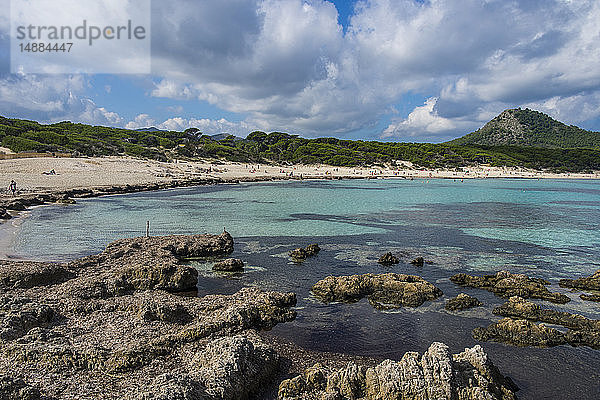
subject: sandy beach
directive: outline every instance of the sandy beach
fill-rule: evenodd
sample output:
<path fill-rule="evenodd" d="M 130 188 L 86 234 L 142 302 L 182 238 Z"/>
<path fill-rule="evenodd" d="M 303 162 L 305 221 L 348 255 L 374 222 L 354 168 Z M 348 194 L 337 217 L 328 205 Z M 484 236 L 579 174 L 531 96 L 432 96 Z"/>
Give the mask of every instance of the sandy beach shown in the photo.
<path fill-rule="evenodd" d="M 362 178 L 419 178 L 423 179 L 434 178 L 464 179 L 491 178 L 567 179 L 599 179 L 600 174 L 556 174 L 516 168 L 500 168 L 484 166 L 465 168 L 460 172 L 448 170 L 433 170 L 417 169 L 406 163 L 400 168 L 353 168 L 316 165 L 277 166 L 273 165 L 236 163 L 215 161 L 193 162 L 180 161 L 172 163 L 117 157 L 103 157 L 101 158 L 28 158 L 8 160 L 0 160 L 0 179 L 2 195 L 9 195 L 8 185 L 12 179 L 17 183 L 18 192 L 25 193 L 77 189 L 93 187 L 107 187 L 116 185 L 166 183 L 178 180 L 205 178 L 214 178 L 226 180 L 245 179 L 279 179 L 292 178 L 301 179 Z M 56 174 L 49 174 L 53 169 Z"/>

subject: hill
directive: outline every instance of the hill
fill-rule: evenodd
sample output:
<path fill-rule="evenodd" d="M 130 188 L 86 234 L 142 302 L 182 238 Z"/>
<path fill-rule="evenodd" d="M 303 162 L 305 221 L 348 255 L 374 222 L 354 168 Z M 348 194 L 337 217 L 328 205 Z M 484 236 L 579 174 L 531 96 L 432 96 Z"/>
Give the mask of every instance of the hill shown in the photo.
<path fill-rule="evenodd" d="M 553 148 L 600 148 L 600 133 L 588 131 L 575 126 L 570 126 L 555 120 L 546 114 L 531 109 L 507 109 L 478 130 L 448 143 L 458 145 L 489 145 L 493 146 L 502 145 L 529 146 Z"/>
<path fill-rule="evenodd" d="M 407 161 L 420 168 L 436 168 L 457 169 L 462 167 L 483 164 L 494 166 L 521 167 L 548 170 L 558 172 L 579 172 L 600 170 L 600 149 L 574 149 L 542 148 L 527 146 L 496 146 L 473 144 L 472 145 L 386 142 L 324 138 L 308 139 L 280 132 L 251 132 L 245 140 L 229 135 L 218 140 L 192 128 L 183 132 L 165 131 L 140 131 L 65 122 L 45 125 L 38 122 L 0 117 L 0 146 L 8 148 L 15 152 L 66 152 L 78 156 L 126 155 L 159 160 L 214 158 L 245 163 L 262 162 L 282 164 L 313 164 L 320 163 L 335 166 L 353 166 L 394 165 Z"/>

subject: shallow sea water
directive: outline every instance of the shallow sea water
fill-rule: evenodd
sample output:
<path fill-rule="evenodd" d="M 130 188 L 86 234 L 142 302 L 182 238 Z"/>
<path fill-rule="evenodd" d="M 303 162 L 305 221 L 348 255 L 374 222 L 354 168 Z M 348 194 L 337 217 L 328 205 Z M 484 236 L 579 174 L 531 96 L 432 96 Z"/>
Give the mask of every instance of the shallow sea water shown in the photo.
<path fill-rule="evenodd" d="M 559 278 L 589 275 L 600 267 L 600 181 L 491 179 L 466 181 L 440 180 L 375 180 L 274 182 L 179 189 L 81 200 L 75 206 L 50 206 L 33 209 L 18 231 L 14 251 L 24 257 L 45 260 L 65 260 L 98 252 L 113 239 L 144 234 L 147 219 L 152 234 L 220 233 L 224 226 L 236 240 L 234 256 L 247 262 L 246 273 L 229 275 L 211 272 L 212 260 L 191 263 L 200 271 L 199 294 L 233 292 L 244 286 L 258 286 L 265 289 L 297 292 L 299 314 L 295 321 L 276 326 L 272 332 L 309 349 L 398 359 L 407 351 L 424 351 L 434 340 L 446 343 L 454 353 L 477 344 L 469 332 L 498 319 L 490 311 L 504 301 L 483 290 L 456 287 L 448 278 L 458 272 L 485 274 L 503 269 L 551 280 L 550 290 L 566 293 L 573 301 L 561 307 L 543 301 L 543 305 L 600 319 L 600 304 L 579 300 L 579 295 L 557 287 Z M 520 399 L 600 399 L 600 351 L 562 346 L 548 349 L 518 348 L 489 342 L 481 343 L 501 372 L 510 376 L 520 386 Z M 415 309 L 405 308 L 386 312 L 373 309 L 365 299 L 355 304 L 322 304 L 310 295 L 310 286 L 327 275 L 346 275 L 366 273 L 396 272 L 418 274 L 444 290 L 444 297 Z M 445 312 L 444 300 L 461 292 L 477 296 L 486 306 L 459 313 Z M 317 241 L 323 247 L 319 255 L 301 264 L 291 263 L 286 255 L 291 249 Z M 378 257 L 387 250 L 403 255 L 401 263 L 390 268 L 376 264 Z M 419 269 L 408 262 L 418 255 L 434 262 Z"/>

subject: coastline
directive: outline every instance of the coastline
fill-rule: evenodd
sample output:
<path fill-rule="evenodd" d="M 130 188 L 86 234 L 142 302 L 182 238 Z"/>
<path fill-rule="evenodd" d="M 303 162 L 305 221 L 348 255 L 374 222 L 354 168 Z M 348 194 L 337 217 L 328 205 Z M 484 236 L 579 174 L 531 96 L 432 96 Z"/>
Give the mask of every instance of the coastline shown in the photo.
<path fill-rule="evenodd" d="M 451 179 L 455 180 L 482 179 L 600 179 L 600 171 L 590 174 L 557 174 L 514 168 L 502 168 L 482 166 L 466 168 L 461 171 L 415 169 L 408 162 L 396 169 L 378 167 L 364 168 L 335 167 L 326 165 L 302 165 L 282 166 L 225 162 L 214 160 L 191 162 L 181 161 L 171 163 L 120 157 L 74 158 L 49 158 L 0 159 L 0 182 L 7 182 L 6 188 L 0 191 L 0 260 L 21 259 L 14 256 L 14 236 L 23 217 L 21 213 L 33 207 L 52 204 L 71 204 L 82 198 L 86 198 L 207 185 L 294 180 L 385 179 Z M 8 184 L 13 178 L 18 184 L 17 195 L 13 197 L 8 192 Z M 52 175 L 46 173 L 52 170 L 57 173 Z M 2 222 L 13 221 L 10 225 Z"/>

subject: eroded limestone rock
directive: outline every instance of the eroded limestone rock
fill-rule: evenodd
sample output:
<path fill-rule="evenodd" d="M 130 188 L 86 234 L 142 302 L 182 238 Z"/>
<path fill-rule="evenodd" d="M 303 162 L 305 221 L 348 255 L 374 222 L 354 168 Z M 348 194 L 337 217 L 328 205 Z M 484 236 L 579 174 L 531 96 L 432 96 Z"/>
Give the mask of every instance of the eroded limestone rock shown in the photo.
<path fill-rule="evenodd" d="M 366 296 L 374 306 L 407 306 L 416 307 L 427 301 L 434 300 L 443 294 L 441 290 L 419 276 L 390 273 L 384 274 L 370 274 L 346 276 L 330 276 L 316 283 L 312 288 L 312 292 L 316 297 L 325 302 L 355 302 Z"/>
<path fill-rule="evenodd" d="M 280 400 L 313 399 L 362 399 L 369 400 L 398 399 L 418 400 L 437 399 L 488 399 L 492 400 L 499 399 L 507 400 L 516 398 L 514 394 L 517 389 L 510 379 L 504 378 L 490 361 L 481 347 L 476 346 L 452 357 L 447 346 L 441 343 L 433 343 L 422 356 L 414 352 L 406 353 L 400 361 L 385 360 L 375 367 L 368 368 L 351 363 L 345 369 L 333 370 L 318 364 L 305 370 L 303 374 L 284 381 L 280 384 L 278 396 Z"/>

